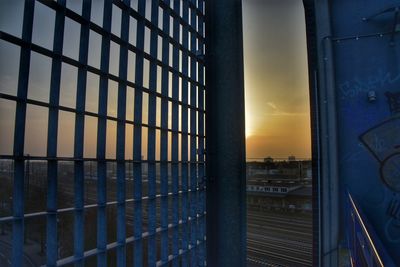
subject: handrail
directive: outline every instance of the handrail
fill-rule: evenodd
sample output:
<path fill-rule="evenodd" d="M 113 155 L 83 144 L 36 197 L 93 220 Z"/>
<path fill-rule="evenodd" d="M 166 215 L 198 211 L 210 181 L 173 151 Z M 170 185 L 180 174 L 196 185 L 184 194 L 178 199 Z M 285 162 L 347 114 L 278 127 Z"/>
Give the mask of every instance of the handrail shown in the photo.
<path fill-rule="evenodd" d="M 374 266 L 387 267 L 396 266 L 370 223 L 351 194 L 347 191 L 347 203 L 348 211 L 347 215 L 349 222 L 347 226 L 347 239 L 350 251 L 351 262 L 352 266 Z"/>

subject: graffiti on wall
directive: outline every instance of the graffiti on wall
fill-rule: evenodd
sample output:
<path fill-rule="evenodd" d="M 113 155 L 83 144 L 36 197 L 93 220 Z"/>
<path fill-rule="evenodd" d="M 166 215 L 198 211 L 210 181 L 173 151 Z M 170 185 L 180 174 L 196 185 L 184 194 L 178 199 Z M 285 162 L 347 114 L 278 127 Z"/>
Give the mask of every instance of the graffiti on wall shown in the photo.
<path fill-rule="evenodd" d="M 380 164 L 380 177 L 382 181 L 393 193 L 393 197 L 388 207 L 387 212 L 390 217 L 385 226 L 386 235 L 389 241 L 394 242 L 400 242 L 400 92 L 394 93 L 388 91 L 385 95 L 387 96 L 389 106 L 392 116 L 388 119 L 369 129 L 364 133 L 360 135 L 360 140 Z"/>
<path fill-rule="evenodd" d="M 372 90 L 376 90 L 379 88 L 386 87 L 395 84 L 400 81 L 400 73 L 394 74 L 390 72 L 386 72 L 382 70 L 379 70 L 375 73 L 365 78 L 361 79 L 357 77 L 351 80 L 343 82 L 339 86 L 339 91 L 343 99 L 344 98 L 352 98 L 357 96 L 368 92 Z"/>

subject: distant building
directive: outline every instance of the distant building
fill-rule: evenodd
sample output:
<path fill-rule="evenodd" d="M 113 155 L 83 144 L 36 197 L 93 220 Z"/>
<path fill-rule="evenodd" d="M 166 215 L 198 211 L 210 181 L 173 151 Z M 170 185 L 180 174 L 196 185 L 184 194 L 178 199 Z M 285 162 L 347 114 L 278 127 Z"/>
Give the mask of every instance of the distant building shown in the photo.
<path fill-rule="evenodd" d="M 274 161 L 275 160 L 271 157 L 269 156 L 265 158 L 264 157 L 264 162 L 266 162 L 270 163 Z"/>
<path fill-rule="evenodd" d="M 311 212 L 311 183 L 312 179 L 311 160 L 297 161 L 296 161 L 293 155 L 288 161 L 274 161 L 271 157 L 265 158 L 263 162 L 247 162 L 247 200 L 250 208 L 256 210 L 273 210 L 307 212 Z"/>

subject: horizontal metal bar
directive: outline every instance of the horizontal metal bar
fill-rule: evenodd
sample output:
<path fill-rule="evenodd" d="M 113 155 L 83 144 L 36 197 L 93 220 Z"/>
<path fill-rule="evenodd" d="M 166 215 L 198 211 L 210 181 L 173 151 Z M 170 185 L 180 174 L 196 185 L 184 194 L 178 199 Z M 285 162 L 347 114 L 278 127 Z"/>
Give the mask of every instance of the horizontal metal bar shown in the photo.
<path fill-rule="evenodd" d="M 178 19 L 178 20 L 183 27 L 188 27 L 188 28 L 191 33 L 194 32 L 196 33 L 196 37 L 201 41 L 204 42 L 205 40 L 205 36 L 204 38 L 203 33 L 194 28 L 187 22 L 183 19 L 182 19 L 180 15 L 176 12 L 168 5 L 163 1 L 160 1 L 160 7 L 163 8 L 164 12 L 168 12 L 168 14 L 172 16 L 174 19 Z M 196 11 L 196 15 L 199 17 L 204 18 L 204 15 L 199 9 L 195 8 L 197 7 L 193 8 L 193 4 L 189 2 L 189 6 Z"/>
<path fill-rule="evenodd" d="M 169 33 L 166 34 L 157 27 L 159 26 L 152 23 L 152 22 L 148 20 L 137 12 L 137 11 L 126 5 L 121 1 L 117 0 L 113 0 L 114 4 L 122 9 L 128 8 L 132 17 L 145 21 L 145 26 L 146 26 L 153 30 L 157 31 L 158 36 L 159 35 L 163 35 L 167 36 L 168 34 Z M 189 30 L 191 33 L 196 35 L 196 37 L 202 41 L 205 39 L 203 35 L 194 28 L 189 25 L 185 20 L 180 17 L 180 15 L 175 12 L 166 4 L 162 1 L 159 1 L 160 6 L 163 10 L 168 12 L 173 18 L 177 18 L 182 26 L 183 27 L 189 27 Z M 178 44 L 176 44 L 180 47 L 182 45 Z M 204 15 L 200 13 L 201 16 L 205 16 Z M 175 39 L 173 43 L 176 43 Z"/>
<path fill-rule="evenodd" d="M 167 96 L 162 95 L 162 94 L 140 85 L 134 82 L 128 80 L 124 80 L 115 75 L 101 71 L 101 70 L 92 66 L 83 64 L 80 62 L 67 56 L 58 54 L 53 51 L 48 49 L 32 43 L 28 43 L 19 38 L 5 32 L 0 31 L 0 39 L 4 40 L 19 46 L 24 47 L 29 47 L 33 51 L 52 58 L 61 58 L 62 62 L 67 63 L 78 68 L 87 68 L 87 71 L 91 72 L 100 76 L 106 77 L 109 79 L 119 83 L 124 83 L 127 85 L 136 89 L 139 89 L 149 94 L 154 94 L 161 98 L 165 98 L 172 102 L 175 102 L 181 105 L 193 108 L 197 110 L 199 109 L 194 106 L 189 105 L 180 101 Z M 196 85 L 200 90 L 205 90 L 205 85 L 198 82 L 192 79 L 187 75 L 185 75 L 178 70 L 170 66 L 165 64 L 160 60 L 152 58 L 149 54 L 141 51 L 131 51 L 139 54 L 143 54 L 144 58 L 150 61 L 150 62 L 155 61 L 158 66 L 166 68 L 172 73 L 178 75 L 182 79 Z M 205 112 L 204 109 L 200 111 Z"/>
<path fill-rule="evenodd" d="M 17 220 L 33 218 L 44 216 L 51 214 L 57 214 L 71 212 L 78 210 L 74 206 L 69 208 L 57 209 L 57 211 L 49 211 L 51 212 L 46 211 L 30 213 L 26 213 L 23 217 L 19 217 L 9 216 L 0 218 L 0 223 L 5 223 Z M 181 190 L 177 193 L 169 192 L 167 195 L 157 194 L 154 199 L 163 198 L 168 198 L 166 197 L 181 195 L 190 193 L 201 192 L 207 189 L 203 186 L 196 189 L 195 191 L 190 189 L 186 191 Z M 144 201 L 151 199 L 147 196 L 137 199 L 132 198 L 124 200 L 126 203 L 130 203 Z M 82 210 L 100 207 L 98 204 L 90 204 L 83 206 Z M 105 203 L 105 206 L 117 205 L 119 203 L 116 201 L 110 201 Z"/>
<path fill-rule="evenodd" d="M 43 4 L 54 10 L 61 8 L 61 9 L 65 9 L 65 15 L 75 21 L 81 24 L 89 24 L 90 29 L 102 35 L 109 35 L 111 40 L 119 44 L 124 44 L 128 45 L 129 50 L 133 51 L 135 47 L 131 44 L 123 40 L 117 36 L 112 33 L 108 32 L 101 27 L 94 23 L 89 20 L 87 20 L 78 14 L 67 8 L 65 8 L 53 1 L 37 0 Z M 118 3 L 117 6 L 127 8 L 130 10 L 130 15 L 134 18 L 138 20 L 142 20 L 145 22 L 145 26 L 153 30 L 157 31 L 157 34 L 167 39 L 172 44 L 180 49 L 189 53 L 191 57 L 195 58 L 198 63 L 204 64 L 204 60 L 195 54 L 190 52 L 190 50 L 172 38 L 166 33 L 159 29 L 158 26 L 153 24 L 148 20 L 133 9 L 127 6 L 123 2 L 115 1 L 114 2 Z M 199 39 L 204 41 L 204 37 L 197 32 L 192 29 Z M 185 22 L 182 20 L 180 21 L 183 22 L 182 27 Z"/>
<path fill-rule="evenodd" d="M 368 38 L 375 37 L 382 37 L 386 35 L 391 35 L 394 33 L 398 33 L 396 32 L 391 31 L 389 32 L 382 32 L 366 34 L 354 35 L 350 36 L 336 37 L 326 37 L 324 38 L 329 39 L 332 41 L 337 42 L 349 40 L 356 40 Z"/>
<path fill-rule="evenodd" d="M 178 104 L 186 107 L 195 109 L 201 112 L 205 112 L 205 110 L 201 110 L 195 106 L 190 105 L 178 100 L 149 89 L 143 86 L 137 84 L 128 80 L 124 80 L 112 74 L 103 72 L 99 69 L 92 66 L 83 64 L 76 60 L 66 56 L 58 54 L 51 50 L 47 49 L 35 44 L 25 42 L 21 39 L 10 34 L 0 31 L 0 39 L 4 40 L 19 46 L 24 47 L 30 47 L 32 51 L 33 51 L 52 58 L 61 58 L 62 62 L 67 63 L 78 68 L 87 68 L 88 71 L 98 75 L 102 76 L 119 83 L 124 83 L 129 86 L 133 88 L 138 89 L 149 94 L 153 94 L 161 98 L 167 99 L 171 102 L 178 103 Z M 191 83 L 196 85 L 199 89 L 205 90 L 205 86 L 185 75 L 184 75 L 176 69 L 167 65 L 163 64 L 163 62 L 157 59 L 157 65 L 168 69 L 172 73 L 177 75 Z M 150 61 L 152 59 L 147 59 Z M 151 55 L 144 53 L 147 55 Z"/>
<path fill-rule="evenodd" d="M 159 164 L 163 163 L 174 164 L 198 164 L 200 165 L 205 164 L 205 161 L 181 161 L 159 160 L 136 160 L 126 159 L 122 160 L 114 159 L 107 159 L 89 158 L 81 157 L 83 158 L 67 157 L 59 157 L 37 156 L 31 156 L 26 155 L 22 156 L 6 155 L 0 155 L 0 160 L 24 160 L 47 161 L 60 161 L 73 162 L 77 161 L 82 162 L 82 161 L 87 162 L 115 162 L 136 163 L 138 164 L 143 163 L 145 164 L 150 163 L 154 163 Z"/>
<path fill-rule="evenodd" d="M 164 266 L 169 264 L 172 261 L 178 258 L 203 244 L 206 242 L 206 238 L 205 236 L 203 240 L 198 240 L 194 246 L 192 245 L 188 245 L 188 249 L 180 249 L 178 253 L 178 255 L 172 255 L 172 254 L 168 256 L 168 260 L 166 261 L 158 261 L 156 265 L 158 267 Z"/>
<path fill-rule="evenodd" d="M 30 104 L 43 107 L 50 108 L 56 108 L 62 111 L 72 112 L 72 113 L 90 116 L 109 120 L 117 122 L 120 122 L 139 127 L 144 127 L 149 128 L 166 131 L 173 133 L 174 132 L 180 134 L 187 134 L 191 136 L 195 136 L 201 138 L 206 137 L 196 134 L 192 133 L 188 133 L 181 131 L 177 131 L 169 128 L 165 128 L 160 126 L 152 126 L 148 124 L 144 123 L 139 123 L 131 120 L 123 119 L 119 119 L 116 117 L 100 115 L 100 114 L 88 111 L 79 111 L 74 108 L 72 108 L 60 105 L 56 106 L 52 105 L 49 103 L 41 101 L 30 99 L 23 99 L 16 96 L 11 95 L 2 93 L 0 93 L 0 98 L 15 101 L 18 103 Z"/>
<path fill-rule="evenodd" d="M 169 6 L 164 2 L 162 1 L 160 1 L 160 6 L 164 9 L 166 9 L 172 14 L 174 18 L 180 19 L 184 22 L 182 23 L 186 23 L 177 12 L 176 12 Z M 195 10 L 197 16 L 204 18 L 205 18 L 205 13 L 204 15 L 203 10 L 199 9 L 192 1 L 188 1 L 189 7 L 194 10 Z"/>
<path fill-rule="evenodd" d="M 125 8 L 129 9 L 130 13 L 130 15 L 136 19 L 145 21 L 145 26 L 151 29 L 156 31 L 158 35 L 164 36 L 168 37 L 168 32 L 167 34 L 159 29 L 158 26 L 153 23 L 145 17 L 143 16 L 137 11 L 118 0 L 113 0 L 113 3 L 117 6 L 121 8 Z M 183 26 L 181 27 L 190 26 L 180 15 L 175 12 L 167 5 L 162 1 L 159 1 L 160 6 L 164 11 L 168 11 L 171 16 L 178 19 L 179 23 L 179 24 Z M 204 36 L 200 33 L 194 28 L 193 27 L 189 27 L 189 31 L 193 34 L 195 34 L 197 38 L 203 41 L 204 41 Z M 172 39 L 175 44 L 179 47 L 183 47 L 182 45 L 176 42 L 176 41 L 169 37 L 169 39 Z M 204 16 L 203 14 L 200 15 Z"/>
<path fill-rule="evenodd" d="M 125 243 L 121 244 L 115 242 L 107 244 L 106 249 L 104 250 L 108 251 L 116 248 L 121 245 L 125 245 L 134 242 L 138 240 L 147 238 L 151 236 L 154 236 L 162 232 L 167 231 L 170 229 L 175 228 L 181 225 L 186 224 L 195 219 L 190 217 L 186 222 L 181 220 L 176 224 L 168 224 L 167 228 L 158 227 L 154 233 L 145 232 L 141 234 L 141 238 L 135 238 L 132 236 L 126 238 Z M 96 248 L 91 250 L 85 251 L 83 257 L 79 259 L 73 256 L 61 259 L 57 261 L 57 266 L 64 266 L 76 262 L 76 261 L 91 257 L 103 252 L 105 252 Z M 189 247 L 187 250 L 189 251 L 193 249 L 205 241 L 201 241 L 195 246 Z M 185 253 L 188 251 L 184 250 L 181 250 L 179 256 Z M 206 213 L 197 216 L 197 218 L 205 217 Z M 173 260 L 175 258 L 170 256 L 169 261 Z M 41 266 L 45 267 L 45 265 Z"/>

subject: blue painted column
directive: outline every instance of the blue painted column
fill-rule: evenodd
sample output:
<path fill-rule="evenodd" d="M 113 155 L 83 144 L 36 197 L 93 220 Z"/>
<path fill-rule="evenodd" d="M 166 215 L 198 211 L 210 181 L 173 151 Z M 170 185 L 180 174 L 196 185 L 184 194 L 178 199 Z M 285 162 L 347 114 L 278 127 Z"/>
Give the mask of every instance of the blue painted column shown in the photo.
<path fill-rule="evenodd" d="M 206 121 L 207 196 L 207 265 L 212 267 L 239 266 L 246 266 L 246 199 L 245 158 L 245 116 L 244 93 L 243 54 L 242 13 L 242 6 L 240 0 L 207 1 L 206 10 L 206 97 L 207 114 Z"/>

